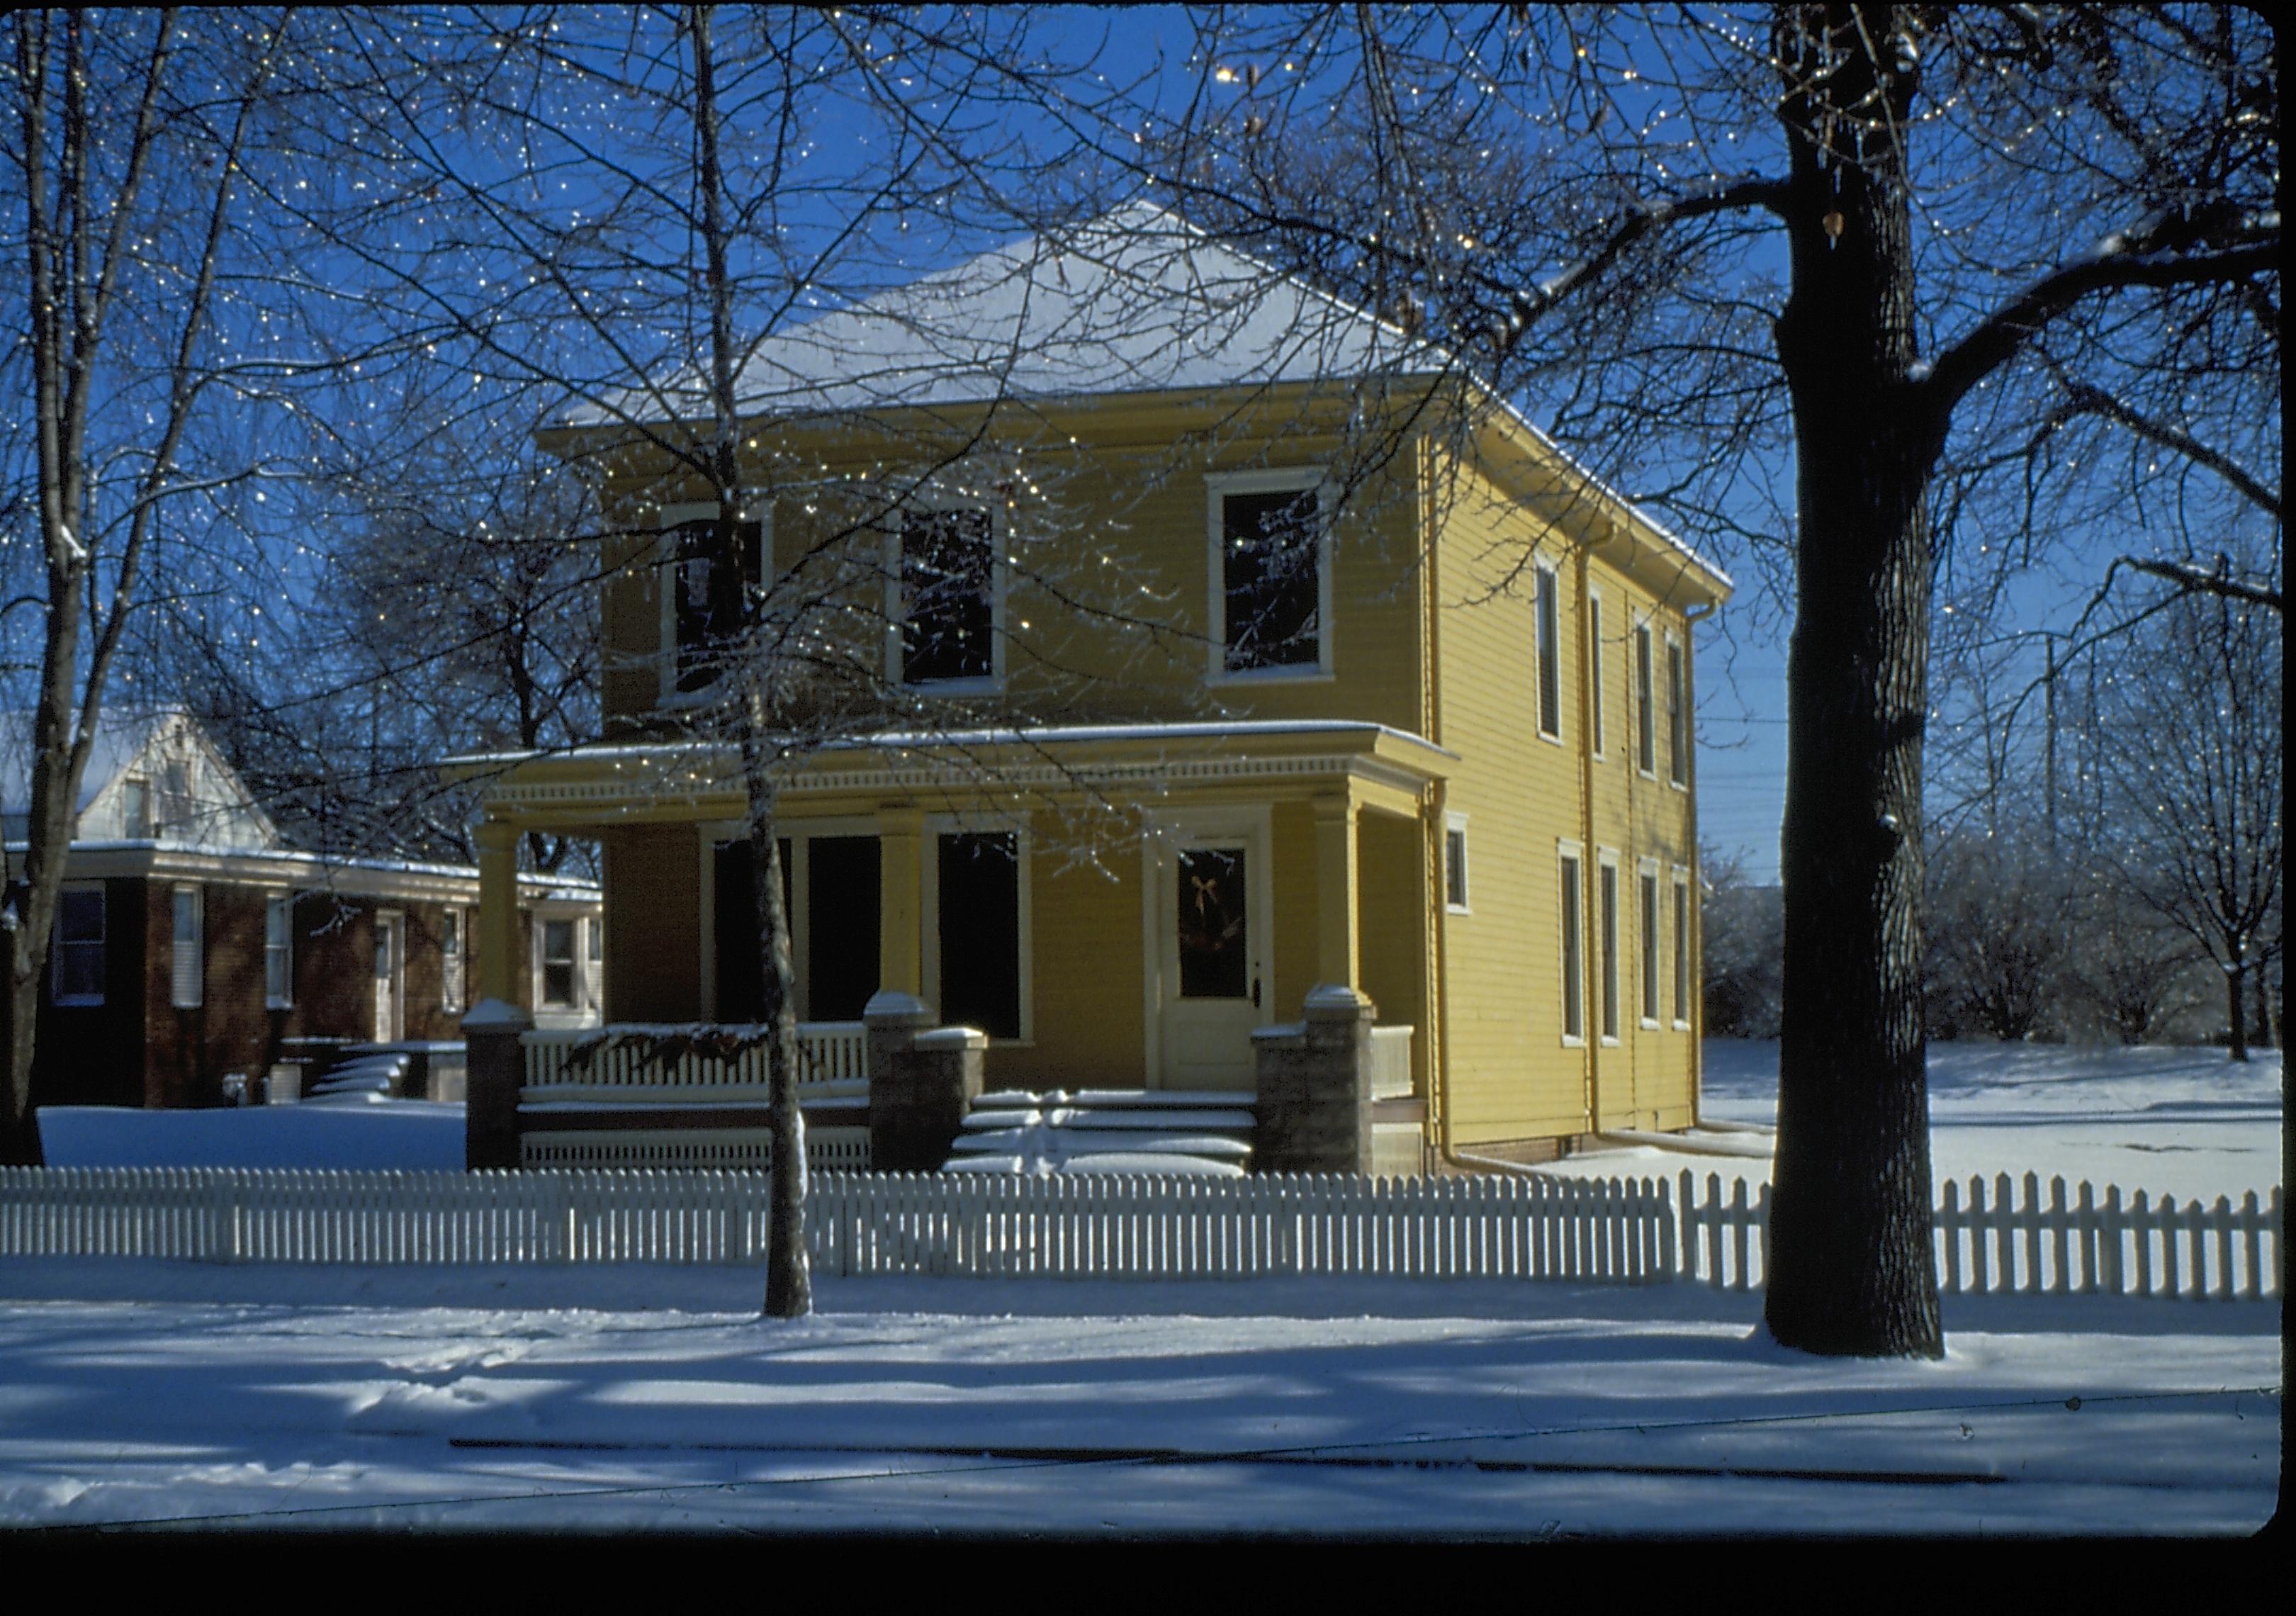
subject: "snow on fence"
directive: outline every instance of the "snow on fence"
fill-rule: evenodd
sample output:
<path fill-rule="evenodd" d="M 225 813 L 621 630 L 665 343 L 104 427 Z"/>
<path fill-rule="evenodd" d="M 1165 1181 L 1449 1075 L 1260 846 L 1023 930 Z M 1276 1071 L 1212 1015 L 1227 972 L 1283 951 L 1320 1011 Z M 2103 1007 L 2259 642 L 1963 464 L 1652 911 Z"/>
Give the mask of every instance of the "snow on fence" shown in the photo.
<path fill-rule="evenodd" d="M 1702 1199 L 1693 1179 L 1584 1181 L 1521 1177 L 1379 1179 L 1306 1174 L 1208 1179 L 823 1172 L 811 1180 L 808 1243 L 824 1273 L 1164 1277 L 1297 1274 L 1556 1278 L 1637 1284 L 1679 1277 L 1741 1291 L 1761 1282 L 1769 1202 L 1709 1175 Z M 638 1169 L 430 1173 L 201 1169 L 0 1169 L 0 1256 L 147 1256 L 220 1261 L 473 1262 L 645 1261 L 709 1263 L 762 1259 L 769 1181 L 762 1173 Z M 2021 1204 L 2004 1178 L 1988 1204 L 1979 1184 L 1965 1205 L 1950 1185 L 1939 1217 L 1940 1288 L 1956 1292 L 2097 1292 L 2195 1298 L 2278 1296 L 2281 1287 L 2282 1195 L 2210 1208 L 2082 1191 L 2070 1207 L 2060 1181 L 2045 1204 L 2030 1176 Z"/>

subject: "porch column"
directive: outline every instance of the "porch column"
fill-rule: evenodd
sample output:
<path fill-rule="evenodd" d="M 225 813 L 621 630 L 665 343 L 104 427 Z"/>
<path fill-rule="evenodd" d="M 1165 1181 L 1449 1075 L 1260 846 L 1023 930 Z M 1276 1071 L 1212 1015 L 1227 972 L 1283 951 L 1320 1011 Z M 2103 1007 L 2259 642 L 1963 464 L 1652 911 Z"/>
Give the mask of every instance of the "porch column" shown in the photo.
<path fill-rule="evenodd" d="M 879 994 L 899 994 L 916 1003 L 922 993 L 922 842 L 923 815 L 922 809 L 907 807 L 884 807 L 877 815 L 881 865 L 881 956 Z"/>
<path fill-rule="evenodd" d="M 1316 825 L 1317 924 L 1316 997 L 1330 999 L 1334 989 L 1359 999 L 1359 913 L 1357 807 L 1352 788 L 1315 798 L 1313 805 Z"/>
<path fill-rule="evenodd" d="M 529 994 L 526 971 L 521 970 L 518 940 L 517 827 L 510 822 L 490 818 L 480 824 L 475 833 L 479 849 L 480 891 L 477 943 L 480 970 L 479 997 L 525 1007 Z"/>

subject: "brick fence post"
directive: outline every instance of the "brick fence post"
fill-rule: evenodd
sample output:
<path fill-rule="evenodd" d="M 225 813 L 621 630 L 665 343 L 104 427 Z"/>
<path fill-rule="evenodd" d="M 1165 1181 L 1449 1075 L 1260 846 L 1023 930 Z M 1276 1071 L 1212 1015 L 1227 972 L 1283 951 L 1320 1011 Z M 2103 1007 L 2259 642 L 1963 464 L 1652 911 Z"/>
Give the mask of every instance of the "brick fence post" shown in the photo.
<path fill-rule="evenodd" d="M 912 995 L 888 991 L 874 996 L 864 1011 L 867 1034 L 872 1166 L 877 1171 L 937 1171 L 946 1161 L 971 1104 L 983 1088 L 987 1035 L 966 1028 L 934 1028 L 932 1011 Z"/>
<path fill-rule="evenodd" d="M 1371 1108 L 1373 1066 L 1371 1030 L 1377 1013 L 1371 1001 L 1349 988 L 1317 988 L 1308 996 L 1301 1022 L 1259 1029 L 1253 1033 L 1257 1088 L 1252 1167 L 1258 1171 L 1369 1173 L 1373 1165 Z"/>
<path fill-rule="evenodd" d="M 517 1005 L 489 997 L 476 1005 L 461 1022 L 466 1044 L 466 1169 L 519 1168 L 521 1164 L 518 1106 L 524 1072 L 521 1037 L 533 1026 L 528 1013 Z"/>

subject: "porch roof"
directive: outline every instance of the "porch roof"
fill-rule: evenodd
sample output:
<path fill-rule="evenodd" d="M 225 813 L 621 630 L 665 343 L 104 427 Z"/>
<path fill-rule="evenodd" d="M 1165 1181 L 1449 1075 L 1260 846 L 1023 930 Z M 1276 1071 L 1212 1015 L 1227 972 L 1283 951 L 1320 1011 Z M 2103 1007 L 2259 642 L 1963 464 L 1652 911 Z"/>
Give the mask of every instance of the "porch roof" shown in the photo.
<path fill-rule="evenodd" d="M 978 801 L 1023 792 L 1039 795 L 1102 793 L 1152 802 L 1179 792 L 1307 796 L 1345 782 L 1370 807 L 1414 812 L 1426 788 L 1446 778 L 1456 755 L 1421 736 L 1372 721 L 1303 719 L 987 727 L 942 732 L 892 730 L 828 742 L 777 769 L 783 801 L 797 809 L 841 797 L 927 796 Z M 521 751 L 459 756 L 442 765 L 451 777 L 486 781 L 488 812 L 528 824 L 736 817 L 743 811 L 738 748 L 732 741 L 692 739 L 599 745 L 557 752 Z"/>

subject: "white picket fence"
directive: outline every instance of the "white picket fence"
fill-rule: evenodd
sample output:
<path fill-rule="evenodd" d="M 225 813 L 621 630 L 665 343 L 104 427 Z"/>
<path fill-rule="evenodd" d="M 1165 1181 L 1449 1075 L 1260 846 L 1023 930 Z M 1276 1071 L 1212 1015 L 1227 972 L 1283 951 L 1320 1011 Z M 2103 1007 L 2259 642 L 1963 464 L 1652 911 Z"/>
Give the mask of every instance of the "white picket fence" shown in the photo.
<path fill-rule="evenodd" d="M 1299 1274 L 1548 1278 L 1636 1284 L 1680 1277 L 1738 1291 L 1761 1283 L 1769 1202 L 1709 1175 L 1702 1199 L 1693 1179 L 1581 1181 L 1522 1177 L 1381 1179 L 1305 1174 L 1212 1179 L 824 1173 L 810 1181 L 807 1224 L 814 1263 L 829 1274 L 1173 1277 Z M 147 1256 L 217 1261 L 742 1263 L 763 1259 L 768 1181 L 761 1173 L 652 1170 L 414 1173 L 191 1169 L 0 1169 L 0 1256 Z M 2098 1292 L 2187 1298 L 2276 1297 L 2281 1292 L 2281 1192 L 2267 1205 L 2121 1204 L 2117 1189 L 2043 1202 L 2031 1178 L 2021 1204 L 2000 1180 L 1992 1202 L 1948 1201 L 1939 1212 L 1940 1285 L 1947 1292 Z"/>

